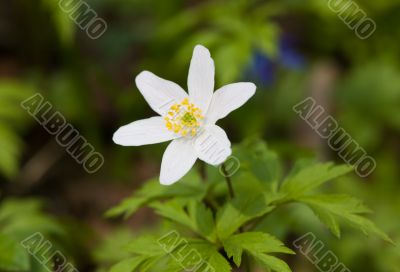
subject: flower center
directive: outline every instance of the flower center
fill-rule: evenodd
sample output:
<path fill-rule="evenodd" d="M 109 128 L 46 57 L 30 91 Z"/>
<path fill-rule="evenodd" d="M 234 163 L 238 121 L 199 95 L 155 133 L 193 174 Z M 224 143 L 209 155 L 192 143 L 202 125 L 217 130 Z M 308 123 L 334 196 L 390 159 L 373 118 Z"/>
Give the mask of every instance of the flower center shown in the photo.
<path fill-rule="evenodd" d="M 192 136 L 196 135 L 200 126 L 202 125 L 202 121 L 204 117 L 201 113 L 202 113 L 200 109 L 193 104 L 189 102 L 188 98 L 185 98 L 181 103 L 177 103 L 171 106 L 171 107 L 164 118 L 166 125 L 167 129 L 183 136 L 190 134 Z"/>

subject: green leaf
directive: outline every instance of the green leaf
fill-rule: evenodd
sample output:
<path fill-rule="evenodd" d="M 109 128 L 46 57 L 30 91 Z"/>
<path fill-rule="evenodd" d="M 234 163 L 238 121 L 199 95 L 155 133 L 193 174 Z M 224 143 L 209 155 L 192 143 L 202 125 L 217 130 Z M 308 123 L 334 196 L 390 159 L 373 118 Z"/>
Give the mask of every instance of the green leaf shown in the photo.
<path fill-rule="evenodd" d="M 338 223 L 333 214 L 327 212 L 316 205 L 311 205 L 310 203 L 309 207 L 310 206 L 316 216 L 320 219 L 322 223 L 324 223 L 337 238 L 340 238 L 341 236 L 341 232 L 339 223 Z"/>
<path fill-rule="evenodd" d="M 207 262 L 208 265 L 214 269 L 209 271 L 227 272 L 231 272 L 231 267 L 229 263 L 218 251 L 218 250 L 215 245 L 214 245 L 202 240 L 197 240 L 191 239 L 193 240 L 189 240 L 189 245 L 198 251 L 201 256 L 202 256 L 203 260 Z M 199 270 L 197 271 L 201 271 L 203 270 Z"/>
<path fill-rule="evenodd" d="M 224 248 L 227 253 L 228 257 L 233 257 L 235 264 L 239 267 L 241 263 L 241 257 L 244 249 L 248 252 L 253 255 L 269 253 L 280 253 L 295 254 L 292 250 L 284 246 L 284 244 L 280 241 L 274 237 L 268 234 L 260 232 L 247 232 L 233 235 L 227 239 L 223 241 Z"/>
<path fill-rule="evenodd" d="M 393 241 L 370 220 L 362 216 L 362 214 L 369 213 L 370 211 L 367 207 L 363 205 L 361 201 L 352 197 L 344 195 L 314 195 L 312 196 L 304 196 L 298 199 L 299 201 L 308 205 L 321 220 L 325 224 L 329 227 L 332 232 L 338 237 L 340 237 L 340 229 L 337 220 L 341 219 L 358 229 L 360 229 L 365 235 L 374 234 L 386 241 L 393 243 Z"/>
<path fill-rule="evenodd" d="M 55 2 L 51 0 L 42 0 L 44 5 L 48 8 L 51 13 L 54 24 L 58 33 L 60 39 L 63 44 L 67 45 L 71 45 L 75 32 L 75 23 L 72 18 L 70 18 L 69 14 L 61 9 L 57 2 Z"/>
<path fill-rule="evenodd" d="M 268 255 L 270 253 L 280 253 L 295 254 L 292 250 L 284 246 L 284 244 L 280 241 L 274 237 L 268 234 L 259 232 L 248 232 L 234 235 L 223 241 L 224 248 L 228 256 L 229 257 L 233 257 L 235 264 L 239 267 L 241 263 L 242 254 L 244 250 L 252 256 L 259 261 L 265 266 L 276 271 L 291 271 L 287 264 L 279 259 Z"/>
<path fill-rule="evenodd" d="M 65 256 L 73 261 L 71 254 L 70 247 L 74 248 L 75 244 L 70 233 L 67 238 L 67 226 L 62 225 L 51 216 L 47 215 L 42 211 L 43 203 L 36 199 L 5 199 L 0 205 L 0 271 L 21 271 L 44 272 L 51 265 L 45 266 L 28 254 L 28 250 L 20 243 L 23 241 L 33 241 L 38 235 L 44 238 L 42 241 L 36 240 L 42 244 L 50 242 L 53 249 L 62 251 Z M 1 265 L 7 266 L 11 266 L 11 260 L 15 258 L 17 266 L 24 266 L 27 261 L 30 269 L 13 268 L 3 270 Z M 43 257 L 55 252 L 51 251 L 42 252 Z"/>
<path fill-rule="evenodd" d="M 131 253 L 139 255 L 143 255 L 148 257 L 161 256 L 166 254 L 166 251 L 164 251 L 161 245 L 157 240 L 157 238 L 153 235 L 144 235 L 142 236 L 137 238 L 126 245 L 126 250 Z"/>
<path fill-rule="evenodd" d="M 183 271 L 183 268 L 189 269 L 193 265 L 191 256 L 198 255 L 195 263 L 198 272 L 208 267 L 215 269 L 209 271 L 219 271 L 226 272 L 231 271 L 229 263 L 218 251 L 218 249 L 215 245 L 204 240 L 186 238 L 181 236 L 178 232 L 173 231 L 160 238 L 150 235 L 143 236 L 134 240 L 126 248 L 129 252 L 143 258 L 141 259 L 129 258 L 118 264 L 113 269 L 120 269 L 111 272 L 123 271 L 123 269 L 128 269 L 134 265 L 142 271 L 165 271 L 176 272 Z"/>
<path fill-rule="evenodd" d="M 274 270 L 272 271 L 281 272 L 291 272 L 291 270 L 289 266 L 283 261 L 280 259 L 276 257 L 264 254 L 256 254 L 252 256 L 257 259 L 261 264 L 267 268 Z"/>
<path fill-rule="evenodd" d="M 218 82 L 222 85 L 237 80 L 240 75 L 242 71 L 243 67 L 247 65 L 249 61 L 249 57 L 251 56 L 251 48 L 250 44 L 242 40 L 238 39 L 234 39 L 222 46 L 214 50 L 214 57 L 215 63 L 218 63 L 217 70 L 216 70 Z M 224 67 L 224 69 L 218 68 L 219 67 Z"/>
<path fill-rule="evenodd" d="M 196 199 L 201 199 L 204 197 L 207 187 L 202 184 L 198 175 L 192 171 L 179 182 L 169 186 L 164 186 L 159 183 L 158 179 L 155 179 L 146 183 L 141 189 L 135 192 L 133 196 L 124 200 L 117 206 L 107 211 L 106 216 L 112 217 L 124 214 L 127 217 L 134 213 L 140 208 L 154 201 L 171 198 Z"/>
<path fill-rule="evenodd" d="M 8 178 L 11 178 L 17 174 L 18 170 L 18 162 L 22 148 L 22 141 L 18 135 L 18 130 L 25 125 L 26 121 L 33 120 L 23 109 L 19 104 L 34 93 L 33 87 L 28 84 L 24 84 L 11 80 L 0 80 L 0 142 L 2 143 L 0 155 L 0 172 Z"/>
<path fill-rule="evenodd" d="M 136 257 L 127 259 L 121 262 L 117 268 L 122 270 L 130 265 L 135 266 L 136 269 L 140 267 L 140 271 L 160 271 L 161 269 L 164 271 L 182 271 L 182 267 L 171 255 L 174 251 L 178 250 L 182 242 L 187 240 L 181 237 L 178 233 L 173 231 L 160 238 L 153 235 L 145 235 L 134 240 L 126 246 L 126 250 L 130 253 L 136 255 Z"/>
<path fill-rule="evenodd" d="M 185 201 L 172 200 L 168 202 L 156 202 L 150 205 L 158 214 L 173 221 L 181 224 L 189 228 L 198 234 L 210 241 L 215 243 L 216 239 L 215 226 L 213 216 L 211 210 L 206 207 L 203 203 L 195 200 Z"/>
<path fill-rule="evenodd" d="M 0 141 L 2 144 L 2 150 L 0 153 L 0 171 L 7 177 L 12 177 L 17 173 L 18 169 L 18 160 L 21 149 L 22 143 L 18 136 L 11 128 L 0 123 Z"/>
<path fill-rule="evenodd" d="M 108 234 L 93 250 L 93 254 L 92 255 L 96 263 L 115 263 L 120 261 L 131 256 L 130 254 L 123 249 L 131 240 L 135 238 L 132 231 L 127 228 L 119 229 L 113 231 Z"/>
<path fill-rule="evenodd" d="M 256 39 L 254 40 L 257 44 L 259 50 L 266 55 L 272 57 L 276 56 L 278 53 L 278 31 L 279 31 L 276 25 L 269 23 L 270 24 L 265 23 L 258 26 L 258 27 L 254 29 Z"/>
<path fill-rule="evenodd" d="M 165 261 L 158 263 L 157 266 L 155 266 L 153 271 L 157 271 L 174 272 L 182 272 L 183 270 L 181 265 L 174 259 L 170 257 L 167 257 Z"/>
<path fill-rule="evenodd" d="M 204 205 L 204 203 L 193 200 L 189 204 L 188 212 L 190 217 L 194 224 L 196 231 L 211 242 L 215 242 L 217 238 L 215 228 L 215 224 L 212 211 Z"/>
<path fill-rule="evenodd" d="M 295 199 L 300 196 L 320 186 L 328 181 L 345 174 L 351 171 L 352 167 L 345 165 L 334 166 L 332 163 L 326 163 L 322 164 L 317 164 L 310 166 L 308 166 L 294 174 L 286 178 L 281 188 L 281 192 L 285 193 L 287 194 L 286 199 L 288 200 Z"/>
<path fill-rule="evenodd" d="M 65 230 L 62 225 L 53 218 L 43 213 L 42 210 L 43 203 L 36 199 L 8 199 L 2 203 L 0 207 L 0 218 L 1 232 L 16 237 L 21 240 L 31 235 L 35 232 L 40 232 L 44 235 L 65 235 Z"/>
<path fill-rule="evenodd" d="M 268 149 L 267 145 L 261 140 L 256 139 L 248 140 L 234 148 L 233 153 L 239 160 L 242 168 L 248 169 L 261 181 L 269 183 L 278 181 L 281 177 L 282 171 L 280 162 L 277 154 L 274 152 Z"/>
<path fill-rule="evenodd" d="M 148 259 L 147 257 L 143 256 L 136 256 L 138 257 L 134 257 L 126 259 L 114 265 L 109 271 L 110 272 L 132 272 L 139 267 L 142 263 Z"/>
<path fill-rule="evenodd" d="M 185 203 L 184 205 L 181 201 L 173 200 L 172 201 L 164 202 L 157 202 L 150 204 L 151 208 L 155 209 L 156 213 L 175 222 L 179 223 L 193 230 L 195 230 L 196 229 L 194 223 L 185 210 Z"/>
<path fill-rule="evenodd" d="M 219 238 L 224 239 L 228 237 L 236 231 L 245 223 L 253 219 L 261 216 L 265 214 L 274 209 L 274 206 L 269 206 L 266 201 L 263 195 L 257 195 L 241 194 L 231 201 L 227 202 L 223 208 L 217 213 L 217 231 Z"/>
<path fill-rule="evenodd" d="M 151 271 L 155 271 L 151 268 L 155 268 L 160 261 L 162 260 L 163 256 L 155 256 L 157 257 L 153 257 L 149 258 L 141 265 L 140 270 L 142 272 Z"/>
<path fill-rule="evenodd" d="M 33 87 L 27 84 L 23 84 L 17 81 L 7 80 L 0 80 L 0 123 L 4 122 L 14 126 L 14 122 L 18 123 L 29 119 L 30 117 L 24 110 L 19 103 L 24 100 L 31 96 L 34 92 Z"/>
<path fill-rule="evenodd" d="M 43 265 L 42 263 L 32 256 L 30 256 L 30 268 L 29 272 L 47 272 L 51 271 L 52 267 L 51 267 L 52 265 L 51 264 Z"/>
<path fill-rule="evenodd" d="M 14 240 L 10 235 L 0 234 L 0 271 L 28 271 L 30 267 L 30 258 L 28 254 L 18 241 Z"/>

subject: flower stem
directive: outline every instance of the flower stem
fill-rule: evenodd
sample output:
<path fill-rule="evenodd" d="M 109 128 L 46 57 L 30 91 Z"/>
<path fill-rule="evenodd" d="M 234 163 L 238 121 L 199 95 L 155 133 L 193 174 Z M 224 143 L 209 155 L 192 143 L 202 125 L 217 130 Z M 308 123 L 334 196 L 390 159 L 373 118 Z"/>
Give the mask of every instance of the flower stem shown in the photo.
<path fill-rule="evenodd" d="M 207 181 L 207 172 L 206 165 L 203 161 L 200 165 L 200 175 L 203 181 Z"/>
<path fill-rule="evenodd" d="M 233 188 L 231 179 L 227 172 L 225 164 L 223 162 L 222 167 L 222 171 L 224 175 L 225 179 L 227 183 L 228 190 L 230 198 L 232 199 L 236 196 L 235 195 Z"/>

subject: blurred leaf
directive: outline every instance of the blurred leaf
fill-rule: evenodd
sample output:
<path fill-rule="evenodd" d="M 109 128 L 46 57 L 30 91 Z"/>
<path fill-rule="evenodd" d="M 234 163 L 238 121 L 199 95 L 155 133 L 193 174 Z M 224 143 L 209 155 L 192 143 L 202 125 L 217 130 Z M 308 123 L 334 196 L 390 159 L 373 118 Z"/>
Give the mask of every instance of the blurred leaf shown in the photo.
<path fill-rule="evenodd" d="M 216 79 L 219 85 L 224 84 L 241 79 L 245 68 L 250 62 L 255 51 L 260 51 L 269 56 L 273 56 L 277 54 L 278 34 L 278 28 L 275 22 L 269 18 L 271 14 L 267 12 L 258 12 L 260 8 L 264 8 L 267 4 L 259 4 L 255 5 L 246 1 L 211 1 L 197 4 L 189 9 L 184 9 L 170 19 L 163 22 L 162 26 L 158 29 L 156 42 L 167 44 L 173 43 L 179 40 L 179 48 L 173 62 L 175 67 L 180 67 L 182 72 L 182 67 L 186 67 L 188 57 L 196 44 L 202 44 L 208 47 L 211 51 L 216 64 Z"/>
<path fill-rule="evenodd" d="M 19 166 L 18 160 L 20 153 L 22 144 L 20 138 L 15 134 L 13 130 L 0 123 L 0 141 L 2 145 L 0 153 L 0 170 L 5 176 L 10 178 L 16 174 L 18 170 Z"/>
<path fill-rule="evenodd" d="M 17 133 L 20 128 L 30 117 L 22 108 L 20 105 L 21 102 L 31 96 L 34 92 L 33 87 L 28 84 L 19 83 L 18 81 L 10 80 L 0 80 L 0 141 L 1 145 L 0 156 L 0 172 L 4 174 L 7 178 L 11 178 L 17 174 L 18 168 L 18 162 L 22 148 L 22 141 Z"/>
<path fill-rule="evenodd" d="M 271 269 L 278 272 L 290 272 L 292 271 L 288 265 L 283 261 L 280 259 L 269 255 L 263 254 L 254 254 L 253 256 L 265 267 L 269 269 Z"/>
<path fill-rule="evenodd" d="M 278 48 L 277 44 L 279 39 L 278 38 L 278 30 L 277 26 L 271 23 L 265 23 L 257 25 L 254 28 L 254 37 L 258 37 L 259 38 L 254 40 L 258 48 L 262 52 L 267 56 L 273 57 L 278 55 Z"/>
<path fill-rule="evenodd" d="M 231 267 L 228 261 L 220 254 L 215 246 L 205 241 L 191 239 L 189 245 L 198 251 L 202 257 L 204 261 L 206 261 L 212 269 L 214 270 L 210 269 L 212 271 L 225 272 L 229 272 L 231 271 Z"/>
<path fill-rule="evenodd" d="M 252 195 L 247 193 L 245 194 L 241 194 L 235 197 L 232 201 L 228 201 L 217 214 L 216 224 L 218 235 L 220 239 L 224 239 L 230 236 L 236 231 L 245 223 L 253 219 L 261 216 L 269 212 L 274 209 L 274 206 L 269 206 L 266 201 L 263 195 L 257 194 Z"/>
<path fill-rule="evenodd" d="M 200 179 L 197 174 L 192 171 L 177 183 L 170 186 L 164 186 L 159 183 L 158 179 L 153 180 L 148 182 L 131 197 L 124 200 L 117 206 L 109 210 L 106 215 L 111 217 L 124 214 L 127 217 L 134 213 L 141 207 L 147 204 L 161 199 L 176 198 L 189 198 L 202 199 L 205 194 L 206 190 L 205 186 L 201 184 Z"/>
<path fill-rule="evenodd" d="M 248 169 L 261 181 L 269 183 L 278 182 L 281 177 L 282 173 L 282 168 L 278 157 L 276 153 L 268 149 L 267 145 L 261 140 L 252 139 L 252 140 L 245 141 L 241 144 L 234 147 L 233 155 L 237 157 L 240 162 L 240 167 Z"/>
<path fill-rule="evenodd" d="M 74 261 L 66 246 L 70 241 L 71 235 L 67 236 L 66 227 L 57 221 L 53 217 L 43 213 L 43 203 L 36 199 L 7 199 L 0 203 L 0 270 L 2 265 L 17 265 L 17 268 L 10 268 L 5 271 L 22 271 L 43 272 L 50 268 L 51 263 L 48 263 L 48 267 L 38 262 L 34 257 L 30 257 L 27 250 L 21 245 L 21 241 L 40 233 L 40 236 L 45 237 L 46 241 L 51 242 L 53 252 L 47 251 L 40 254 L 50 254 L 58 250 L 62 251 L 72 263 Z M 3 240 L 3 236 L 8 238 Z M 29 267 L 23 269 L 20 267 Z M 73 248 L 76 250 L 76 246 Z"/>
<path fill-rule="evenodd" d="M 97 263 L 104 265 L 108 265 L 119 261 L 129 257 L 129 253 L 122 249 L 129 243 L 130 240 L 134 239 L 134 236 L 131 230 L 127 229 L 122 229 L 120 230 L 116 230 L 112 232 L 107 234 L 101 242 L 94 248 L 93 253 L 94 258 Z"/>
<path fill-rule="evenodd" d="M 49 10 L 51 12 L 52 18 L 62 44 L 67 45 L 71 45 L 74 37 L 75 31 L 75 24 L 72 18 L 70 18 L 69 13 L 64 11 L 60 8 L 59 2 L 50 0 L 42 0 L 42 2 Z"/>
<path fill-rule="evenodd" d="M 126 245 L 125 250 L 131 254 L 135 254 L 137 256 L 127 258 L 121 261 L 115 265 L 111 268 L 110 272 L 125 271 L 136 271 L 136 269 L 140 267 L 140 271 L 147 271 L 151 268 L 155 266 L 166 256 L 167 252 L 164 251 L 162 247 L 158 242 L 156 237 L 152 235 L 145 235 L 131 241 Z"/>
<path fill-rule="evenodd" d="M 186 254 L 193 251 L 199 254 L 202 258 L 203 264 L 205 264 L 204 261 L 212 268 L 216 271 L 231 271 L 230 266 L 224 257 L 220 254 L 215 246 L 203 240 L 195 239 L 187 239 L 182 236 L 181 238 L 177 232 L 171 244 L 167 244 L 172 248 L 163 250 L 163 246 L 157 238 L 151 235 L 143 236 L 135 240 L 128 245 L 127 250 L 132 253 L 138 255 L 135 260 L 131 258 L 121 262 L 112 269 L 131 269 L 130 267 L 140 266 L 140 271 L 161 271 L 171 271 L 178 272 L 183 271 L 183 265 L 185 261 Z"/>
<path fill-rule="evenodd" d="M 361 230 L 365 235 L 374 234 L 388 242 L 393 243 L 391 239 L 372 222 L 368 219 L 361 216 L 363 214 L 371 212 L 367 207 L 362 204 L 360 200 L 344 195 L 314 195 L 312 196 L 303 196 L 298 199 L 301 202 L 305 203 L 310 206 L 323 223 L 325 223 L 337 237 L 340 237 L 340 230 L 337 218 L 342 219 L 356 228 Z"/>
<path fill-rule="evenodd" d="M 114 265 L 109 271 L 110 272 L 132 272 L 136 270 L 147 258 L 148 257 L 140 256 L 138 257 L 134 257 L 126 259 Z"/>
<path fill-rule="evenodd" d="M 28 271 L 30 266 L 30 257 L 28 254 L 18 241 L 14 240 L 11 236 L 4 234 L 0 234 L 0 271 Z"/>
<path fill-rule="evenodd" d="M 214 51 L 214 59 L 217 66 L 216 73 L 217 73 L 216 77 L 220 85 L 224 85 L 230 83 L 239 79 L 244 68 L 249 63 L 252 52 L 251 50 L 251 46 L 240 40 L 235 42 L 231 42 L 228 44 L 215 50 Z"/>
<path fill-rule="evenodd" d="M 330 180 L 343 175 L 351 171 L 352 167 L 345 165 L 335 166 L 331 163 L 325 163 L 323 164 L 317 164 L 310 166 L 306 167 L 295 174 L 289 177 L 284 180 L 281 188 L 281 192 L 287 194 L 286 199 L 294 199 L 320 186 Z"/>
<path fill-rule="evenodd" d="M 189 201 L 177 201 L 173 200 L 166 202 L 155 202 L 150 205 L 158 214 L 162 216 L 189 228 L 203 237 L 207 239 L 211 242 L 215 242 L 216 240 L 215 226 L 212 212 L 201 202 L 195 200 Z"/>
<path fill-rule="evenodd" d="M 165 255 L 166 252 L 165 252 L 161 246 L 157 241 L 157 238 L 153 235 L 143 235 L 143 236 L 136 238 L 132 241 L 127 244 L 126 249 L 128 252 L 140 255 L 144 255 L 150 257 Z"/>
<path fill-rule="evenodd" d="M 367 63 L 356 67 L 339 85 L 337 93 L 338 105 L 341 109 L 338 113 L 339 122 L 357 141 L 364 149 L 379 148 L 387 134 L 387 127 L 395 131 L 400 131 L 400 82 L 399 78 L 400 70 L 395 65 L 390 62 L 381 62 L 371 61 Z"/>
<path fill-rule="evenodd" d="M 0 226 L 1 224 L 0 232 L 17 237 L 22 240 L 36 232 L 40 232 L 44 235 L 64 235 L 65 233 L 63 226 L 50 216 L 46 215 L 42 210 L 42 205 L 41 201 L 34 199 L 26 199 L 22 200 L 16 199 L 9 199 L 0 204 Z"/>
<path fill-rule="evenodd" d="M 31 96 L 35 92 L 33 86 L 28 84 L 22 83 L 16 80 L 6 80 L 2 79 L 4 80 L 0 80 L 0 122 L 21 122 L 28 119 L 25 111 L 21 108 L 20 103 L 24 100 Z"/>
<path fill-rule="evenodd" d="M 158 214 L 173 221 L 181 224 L 193 230 L 195 230 L 194 222 L 192 220 L 186 212 L 185 209 L 186 209 L 185 204 L 179 201 L 172 200 L 172 201 L 165 202 L 161 203 L 162 202 L 157 202 L 150 204 L 150 208 L 151 206 L 157 213 Z"/>

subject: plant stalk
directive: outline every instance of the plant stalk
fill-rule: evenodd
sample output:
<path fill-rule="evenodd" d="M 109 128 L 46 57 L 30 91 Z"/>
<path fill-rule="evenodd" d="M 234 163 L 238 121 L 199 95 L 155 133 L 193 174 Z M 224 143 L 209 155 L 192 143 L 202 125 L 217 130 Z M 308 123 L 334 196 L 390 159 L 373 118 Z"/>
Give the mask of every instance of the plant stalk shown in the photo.
<path fill-rule="evenodd" d="M 236 196 L 235 195 L 232 184 L 231 178 L 230 178 L 226 169 L 226 167 L 224 163 L 222 165 L 222 171 L 224 175 L 225 179 L 227 183 L 228 190 L 230 198 L 232 199 Z"/>

